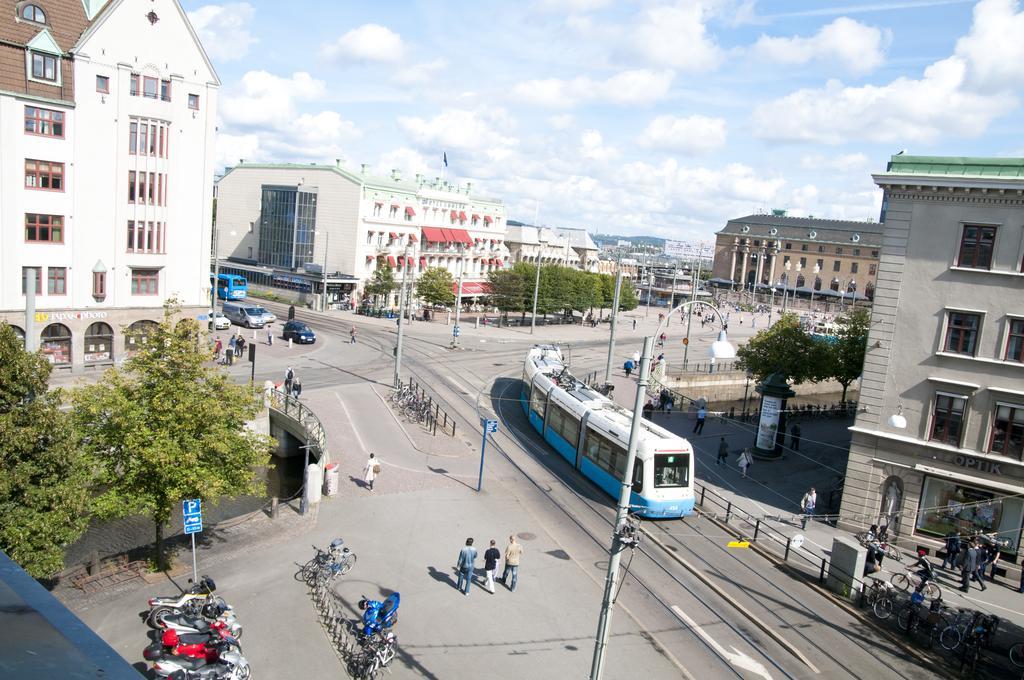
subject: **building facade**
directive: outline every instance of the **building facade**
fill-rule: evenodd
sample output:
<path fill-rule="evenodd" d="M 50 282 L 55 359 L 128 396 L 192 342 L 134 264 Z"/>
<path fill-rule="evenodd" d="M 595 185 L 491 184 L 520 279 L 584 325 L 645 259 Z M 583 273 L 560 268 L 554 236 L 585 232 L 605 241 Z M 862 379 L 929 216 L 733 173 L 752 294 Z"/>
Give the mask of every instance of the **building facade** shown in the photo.
<path fill-rule="evenodd" d="M 967 535 L 992 532 L 1005 542 L 1002 564 L 1016 579 L 1024 505 L 1024 243 L 1024 159 L 933 158 L 898 155 L 873 179 L 884 191 L 881 261 L 860 395 L 860 409 L 854 427 L 842 506 L 842 521 L 851 527 L 883 523 L 905 543 L 938 549 L 942 537 L 952 530 Z"/>
<path fill-rule="evenodd" d="M 8 322 L 59 369 L 75 370 L 108 365 L 124 357 L 144 334 L 126 340 L 122 331 L 132 326 L 137 332 L 160 320 L 165 299 L 176 297 L 186 314 L 200 316 L 208 309 L 209 274 L 207 257 L 212 209 L 213 142 L 219 80 L 177 0 L 154 0 L 142 6 L 126 0 L 33 0 L 6 4 L 6 14 L 0 18 L 0 181 L 0 318 Z M 35 279 L 35 313 L 26 320 L 26 276 Z"/>
<path fill-rule="evenodd" d="M 481 295 L 488 273 L 507 264 L 505 210 L 500 200 L 473 194 L 471 183 L 460 187 L 436 178 L 432 181 L 418 174 L 412 181 L 404 180 L 396 169 L 387 177 L 370 175 L 365 164 L 360 172 L 352 172 L 339 165 L 242 163 L 227 170 L 217 182 L 218 208 L 216 247 L 221 269 L 246 276 L 253 284 L 306 292 L 318 302 L 326 282 L 327 304 L 349 306 L 359 302 L 378 265 L 390 268 L 397 282 L 408 257 L 408 276 L 414 277 L 429 267 L 446 268 L 456 280 L 462 275 L 464 297 Z M 387 305 L 398 305 L 396 290 Z"/>
<path fill-rule="evenodd" d="M 786 216 L 784 211 L 775 210 L 772 214 L 755 214 L 731 220 L 716 235 L 712 282 L 738 289 L 753 290 L 770 287 L 796 289 L 806 293 L 831 291 L 871 299 L 875 291 L 880 244 L 881 225 L 877 223 Z"/>
<path fill-rule="evenodd" d="M 506 241 L 512 263 L 524 262 L 531 264 L 539 261 L 543 264 L 553 264 L 588 271 L 597 271 L 598 261 L 598 249 L 586 229 L 539 227 L 509 220 Z"/>

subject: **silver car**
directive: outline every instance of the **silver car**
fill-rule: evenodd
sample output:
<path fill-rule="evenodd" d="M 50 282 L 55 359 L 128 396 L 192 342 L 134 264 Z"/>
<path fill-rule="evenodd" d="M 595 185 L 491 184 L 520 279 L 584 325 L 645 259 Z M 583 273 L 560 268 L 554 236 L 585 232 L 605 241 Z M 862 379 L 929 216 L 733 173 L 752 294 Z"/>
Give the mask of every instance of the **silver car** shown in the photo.
<path fill-rule="evenodd" d="M 265 308 L 261 307 L 255 307 L 254 309 L 257 314 L 261 317 L 264 325 L 271 324 L 277 320 L 275 315 Z"/>

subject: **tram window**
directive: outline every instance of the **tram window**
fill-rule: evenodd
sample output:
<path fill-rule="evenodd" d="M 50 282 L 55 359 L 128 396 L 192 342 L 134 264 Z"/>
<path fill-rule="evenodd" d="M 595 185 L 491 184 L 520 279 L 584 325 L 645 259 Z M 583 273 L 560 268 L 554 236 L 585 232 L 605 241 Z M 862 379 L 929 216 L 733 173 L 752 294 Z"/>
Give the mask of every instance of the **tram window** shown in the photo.
<path fill-rule="evenodd" d="M 636 493 L 641 493 L 643 488 L 643 461 L 638 459 L 635 462 L 633 478 L 633 483 L 632 490 Z"/>
<path fill-rule="evenodd" d="M 674 487 L 687 486 L 689 482 L 689 454 L 655 454 L 654 459 L 654 487 Z"/>
<path fill-rule="evenodd" d="M 531 393 L 530 400 L 531 410 L 540 417 L 543 419 L 544 415 L 546 396 L 543 390 L 534 386 Z"/>
<path fill-rule="evenodd" d="M 585 450 L 585 455 L 600 468 L 606 472 L 620 479 L 625 469 L 626 451 L 602 436 L 588 430 L 586 437 Z"/>
<path fill-rule="evenodd" d="M 556 403 L 552 402 L 549 409 L 547 419 L 547 427 L 569 443 L 575 448 L 578 443 L 580 423 L 576 418 Z"/>

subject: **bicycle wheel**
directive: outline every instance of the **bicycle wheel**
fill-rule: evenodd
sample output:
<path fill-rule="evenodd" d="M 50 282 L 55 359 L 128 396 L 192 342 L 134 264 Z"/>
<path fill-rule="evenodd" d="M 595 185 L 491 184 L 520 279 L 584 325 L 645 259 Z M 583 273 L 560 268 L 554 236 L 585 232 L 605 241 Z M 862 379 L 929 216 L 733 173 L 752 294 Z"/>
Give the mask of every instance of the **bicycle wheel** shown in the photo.
<path fill-rule="evenodd" d="M 1024 642 L 1020 642 L 1011 646 L 1009 650 L 1009 657 L 1012 664 L 1019 668 L 1024 668 Z"/>
<path fill-rule="evenodd" d="M 906 573 L 898 573 L 891 576 L 890 582 L 895 588 L 902 592 L 906 592 L 910 588 L 911 582 Z"/>
<path fill-rule="evenodd" d="M 932 581 L 928 581 L 924 586 L 921 593 L 927 598 L 932 600 L 941 599 L 941 589 L 939 585 Z"/>
<path fill-rule="evenodd" d="M 893 608 L 893 603 L 891 597 L 880 597 L 873 605 L 872 609 L 877 618 L 885 620 L 892 614 Z"/>
<path fill-rule="evenodd" d="M 958 626 L 952 624 L 945 627 L 941 632 L 939 636 L 940 645 L 945 649 L 951 651 L 955 650 L 961 643 L 963 638 L 962 632 Z"/>
<path fill-rule="evenodd" d="M 900 550 L 895 546 L 891 544 L 887 544 L 886 549 L 886 557 L 893 560 L 898 562 L 902 562 L 902 554 Z"/>
<path fill-rule="evenodd" d="M 355 564 L 357 560 L 356 554 L 349 552 L 346 556 L 341 563 L 340 572 L 341 576 L 347 574 L 352 568 Z"/>
<path fill-rule="evenodd" d="M 902 631 L 909 632 L 911 625 L 911 619 L 914 612 L 914 604 L 907 604 L 900 609 L 897 615 L 897 623 Z"/>

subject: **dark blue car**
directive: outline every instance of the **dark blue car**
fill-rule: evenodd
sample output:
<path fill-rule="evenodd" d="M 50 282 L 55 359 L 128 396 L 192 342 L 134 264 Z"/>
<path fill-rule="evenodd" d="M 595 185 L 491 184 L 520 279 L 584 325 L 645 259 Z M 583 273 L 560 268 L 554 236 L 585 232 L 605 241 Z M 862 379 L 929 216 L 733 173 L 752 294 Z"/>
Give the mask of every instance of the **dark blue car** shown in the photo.
<path fill-rule="evenodd" d="M 286 340 L 293 340 L 297 343 L 304 344 L 311 344 L 315 342 L 316 336 L 314 332 L 303 322 L 293 320 L 287 322 L 283 328 L 282 337 Z"/>

